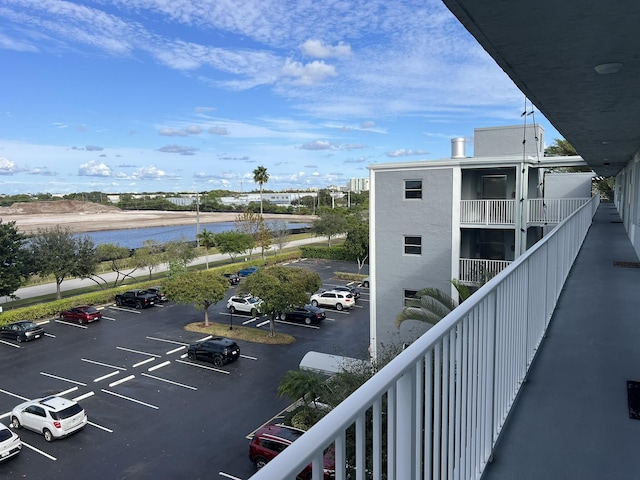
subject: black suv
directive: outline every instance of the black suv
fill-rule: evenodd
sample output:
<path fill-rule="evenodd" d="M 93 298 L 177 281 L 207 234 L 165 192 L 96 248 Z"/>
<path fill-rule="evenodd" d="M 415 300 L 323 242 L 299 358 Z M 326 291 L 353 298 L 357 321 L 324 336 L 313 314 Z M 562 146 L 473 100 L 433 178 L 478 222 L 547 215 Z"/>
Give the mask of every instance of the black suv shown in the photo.
<path fill-rule="evenodd" d="M 116 305 L 121 306 L 130 306 L 139 309 L 152 306 L 159 301 L 156 295 L 143 290 L 135 289 L 137 290 L 132 290 L 122 293 L 116 295 L 115 298 Z"/>
<path fill-rule="evenodd" d="M 194 360 L 204 360 L 212 362 L 216 367 L 220 367 L 225 364 L 232 362 L 238 359 L 240 355 L 240 347 L 233 341 L 224 337 L 215 337 L 210 339 L 197 342 L 189 345 L 187 354 L 189 359 Z"/>

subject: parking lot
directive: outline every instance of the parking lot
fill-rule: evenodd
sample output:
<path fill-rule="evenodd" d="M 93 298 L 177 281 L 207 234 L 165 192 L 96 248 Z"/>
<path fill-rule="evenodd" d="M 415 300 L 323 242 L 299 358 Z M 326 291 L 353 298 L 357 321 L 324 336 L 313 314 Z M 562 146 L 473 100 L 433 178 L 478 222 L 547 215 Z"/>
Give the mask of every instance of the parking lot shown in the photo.
<path fill-rule="evenodd" d="M 362 295 L 353 310 L 340 312 L 326 308 L 327 317 L 319 326 L 277 321 L 276 331 L 293 335 L 297 341 L 291 345 L 266 345 L 237 341 L 241 349 L 241 359 L 216 369 L 211 363 L 190 361 L 185 354 L 187 345 L 205 336 L 183 330 L 186 324 L 203 321 L 203 313 L 192 307 L 167 303 L 140 311 L 112 306 L 104 307 L 102 321 L 82 326 L 52 320 L 45 325 L 46 337 L 21 344 L 0 340 L 0 355 L 3 367 L 0 384 L 0 421 L 8 425 L 11 408 L 25 400 L 56 394 L 78 401 L 88 414 L 89 423 L 80 433 L 48 444 L 41 435 L 22 429 L 18 431 L 24 444 L 22 454 L 0 465 L 0 473 L 4 478 L 191 479 L 217 478 L 248 479 L 255 471 L 248 457 L 248 435 L 288 406 L 287 399 L 277 399 L 277 387 L 285 372 L 297 368 L 302 357 L 311 350 L 365 359 L 369 340 L 369 289 L 362 289 Z M 312 269 L 321 274 L 324 288 L 348 284 L 332 277 L 334 271 L 357 272 L 357 266 L 350 263 L 312 260 L 295 264 Z M 232 324 L 268 329 L 268 318 L 252 318 L 236 314 Z M 210 308 L 210 320 L 223 323 L 230 321 L 225 299 Z"/>

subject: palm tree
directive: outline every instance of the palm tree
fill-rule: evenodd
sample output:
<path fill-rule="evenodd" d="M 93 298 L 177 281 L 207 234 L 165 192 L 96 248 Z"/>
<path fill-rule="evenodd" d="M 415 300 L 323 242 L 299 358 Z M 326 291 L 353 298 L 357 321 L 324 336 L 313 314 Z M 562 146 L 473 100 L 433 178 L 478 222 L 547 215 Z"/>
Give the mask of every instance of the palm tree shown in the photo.
<path fill-rule="evenodd" d="M 215 246 L 215 234 L 205 229 L 196 235 L 200 245 L 204 247 L 206 252 L 206 268 L 209 269 L 208 260 L 208 251 L 211 247 Z"/>
<path fill-rule="evenodd" d="M 396 325 L 399 329 L 401 325 L 405 320 L 415 320 L 434 325 L 451 312 L 459 303 L 449 295 L 436 288 L 429 287 L 420 290 L 415 294 L 414 299 L 407 300 L 407 304 L 396 318 Z M 461 302 L 467 299 L 471 293 L 466 285 L 461 284 L 458 280 L 454 279 L 451 282 L 458 292 Z"/>
<path fill-rule="evenodd" d="M 263 184 L 267 183 L 269 178 L 266 167 L 262 166 L 258 166 L 253 172 L 254 177 L 254 182 L 259 184 L 260 188 L 260 214 L 263 215 Z"/>

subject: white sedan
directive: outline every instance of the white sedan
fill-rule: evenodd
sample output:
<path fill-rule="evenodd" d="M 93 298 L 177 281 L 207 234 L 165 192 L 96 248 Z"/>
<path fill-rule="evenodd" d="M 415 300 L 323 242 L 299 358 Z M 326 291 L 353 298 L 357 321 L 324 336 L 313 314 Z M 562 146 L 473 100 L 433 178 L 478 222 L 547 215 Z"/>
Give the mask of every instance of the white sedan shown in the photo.
<path fill-rule="evenodd" d="M 19 437 L 7 427 L 0 422 L 0 462 L 3 462 L 16 455 L 22 450 L 22 443 Z"/>
<path fill-rule="evenodd" d="M 254 317 L 261 313 L 260 311 L 262 304 L 262 300 L 257 297 L 249 296 L 232 296 L 227 303 L 227 308 L 232 314 L 238 312 L 247 313 Z"/>

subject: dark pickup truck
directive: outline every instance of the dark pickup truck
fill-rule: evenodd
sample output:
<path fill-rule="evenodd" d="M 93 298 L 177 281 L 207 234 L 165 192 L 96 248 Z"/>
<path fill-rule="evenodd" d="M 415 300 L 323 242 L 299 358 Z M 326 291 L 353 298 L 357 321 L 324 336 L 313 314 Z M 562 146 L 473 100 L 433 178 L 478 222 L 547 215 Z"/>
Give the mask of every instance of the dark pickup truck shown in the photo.
<path fill-rule="evenodd" d="M 135 307 L 136 309 L 140 309 L 152 306 L 158 302 L 158 297 L 154 294 L 150 293 L 145 290 L 130 290 L 115 296 L 116 305 L 121 306 L 126 306 Z"/>

